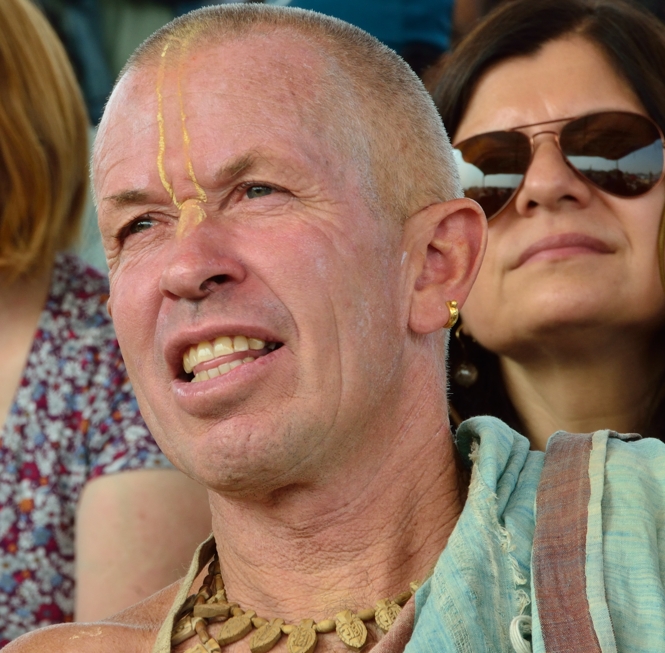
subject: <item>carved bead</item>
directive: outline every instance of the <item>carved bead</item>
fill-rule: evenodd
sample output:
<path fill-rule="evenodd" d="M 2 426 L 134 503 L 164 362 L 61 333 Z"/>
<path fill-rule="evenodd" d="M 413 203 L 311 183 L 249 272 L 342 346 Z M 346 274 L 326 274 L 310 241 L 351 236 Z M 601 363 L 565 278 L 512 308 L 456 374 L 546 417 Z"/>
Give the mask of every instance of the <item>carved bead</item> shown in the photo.
<path fill-rule="evenodd" d="M 208 653 L 221 653 L 221 649 L 219 644 L 215 639 L 211 637 L 204 644 L 204 650 Z"/>
<path fill-rule="evenodd" d="M 367 630 L 363 622 L 349 610 L 344 610 L 336 615 L 336 631 L 339 638 L 350 648 L 354 650 L 360 650 L 366 642 L 367 634 Z"/>
<path fill-rule="evenodd" d="M 228 603 L 225 591 L 223 587 L 218 591 L 207 601 L 210 603 Z"/>
<path fill-rule="evenodd" d="M 197 595 L 197 603 L 199 598 L 199 597 L 203 597 L 203 601 L 207 601 L 212 595 L 212 593 L 208 587 L 204 586 L 202 586 Z"/>
<path fill-rule="evenodd" d="M 249 633 L 252 628 L 251 618 L 256 615 L 251 611 L 239 616 L 234 616 L 223 624 L 216 638 L 220 645 L 224 646 L 239 640 Z"/>
<path fill-rule="evenodd" d="M 199 642 L 193 647 L 186 650 L 185 653 L 208 653 L 205 647 Z"/>
<path fill-rule="evenodd" d="M 384 599 L 377 602 L 375 613 L 375 621 L 379 627 L 383 632 L 387 632 L 401 612 L 401 607 L 393 601 L 389 599 Z"/>
<path fill-rule="evenodd" d="M 317 643 L 317 635 L 314 629 L 314 621 L 311 619 L 303 619 L 297 627 L 296 626 L 287 639 L 287 648 L 289 653 L 312 653 L 316 647 Z"/>
<path fill-rule="evenodd" d="M 361 610 L 356 613 L 357 617 L 363 621 L 363 622 L 368 621 L 373 619 L 375 615 L 375 610 L 371 608 Z"/>
<path fill-rule="evenodd" d="M 190 618 L 188 617 L 183 617 L 174 627 L 171 638 L 172 646 L 176 646 L 185 641 L 194 635 L 195 631 Z"/>
<path fill-rule="evenodd" d="M 183 604 L 177 616 L 176 621 L 177 621 L 183 616 L 189 613 L 192 609 L 195 603 L 197 596 L 194 594 L 189 596 Z"/>
<path fill-rule="evenodd" d="M 220 575 L 216 575 L 215 577 L 215 581 L 214 585 L 215 591 L 218 595 L 220 593 L 224 594 L 224 598 L 221 600 L 226 600 L 225 591 L 223 580 Z"/>
<path fill-rule="evenodd" d="M 323 634 L 331 632 L 336 629 L 336 624 L 334 620 L 330 619 L 326 619 L 319 622 L 315 625 L 315 629 L 317 633 L 321 633 Z"/>
<path fill-rule="evenodd" d="M 207 622 L 203 618 L 197 617 L 193 617 L 191 620 L 192 625 L 197 634 L 202 642 L 206 641 L 209 637 L 207 630 Z"/>
<path fill-rule="evenodd" d="M 221 617 L 227 618 L 229 615 L 231 606 L 227 603 L 208 603 L 204 604 L 195 605 L 191 614 L 195 617 L 199 617 L 209 619 Z"/>
<path fill-rule="evenodd" d="M 401 606 L 402 606 L 411 598 L 412 594 L 410 591 L 406 591 L 401 593 L 394 598 L 394 602 Z"/>
<path fill-rule="evenodd" d="M 252 653 L 266 653 L 274 647 L 280 639 L 282 635 L 281 626 L 283 623 L 283 619 L 273 619 L 271 622 L 263 624 L 252 636 L 250 640 L 250 649 Z"/>

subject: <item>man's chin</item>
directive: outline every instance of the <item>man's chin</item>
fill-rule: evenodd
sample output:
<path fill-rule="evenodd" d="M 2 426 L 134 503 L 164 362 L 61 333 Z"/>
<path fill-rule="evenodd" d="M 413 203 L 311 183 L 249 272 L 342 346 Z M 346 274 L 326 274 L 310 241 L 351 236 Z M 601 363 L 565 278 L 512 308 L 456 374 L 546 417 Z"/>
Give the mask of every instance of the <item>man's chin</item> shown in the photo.
<path fill-rule="evenodd" d="M 209 489 L 221 495 L 236 498 L 247 498 L 266 494 L 286 485 L 300 482 L 306 475 L 312 461 L 311 440 L 304 432 L 300 436 L 282 426 L 289 421 L 285 417 L 267 422 L 265 411 L 259 420 L 246 415 L 240 415 L 223 420 L 205 430 L 184 429 L 177 433 L 171 432 L 163 445 L 158 441 L 173 464 L 186 474 Z"/>

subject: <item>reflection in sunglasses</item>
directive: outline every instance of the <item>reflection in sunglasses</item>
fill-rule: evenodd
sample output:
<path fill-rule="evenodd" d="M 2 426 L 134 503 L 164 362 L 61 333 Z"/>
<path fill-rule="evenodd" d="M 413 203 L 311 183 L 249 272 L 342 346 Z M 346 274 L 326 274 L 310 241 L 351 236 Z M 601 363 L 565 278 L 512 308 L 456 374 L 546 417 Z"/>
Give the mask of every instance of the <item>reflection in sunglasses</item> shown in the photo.
<path fill-rule="evenodd" d="M 605 192 L 622 197 L 635 197 L 650 191 L 663 177 L 663 136 L 657 125 L 650 119 L 642 115 L 625 112 L 603 112 L 587 116 L 522 126 L 512 130 L 491 132 L 474 136 L 456 145 L 454 151 L 465 195 L 477 201 L 483 208 L 489 219 L 495 217 L 510 201 L 521 185 L 532 159 L 535 135 L 548 132 L 553 135 L 568 165 L 584 178 Z M 555 130 L 547 130 L 529 136 L 517 130 L 557 122 L 565 124 L 558 135 Z"/>

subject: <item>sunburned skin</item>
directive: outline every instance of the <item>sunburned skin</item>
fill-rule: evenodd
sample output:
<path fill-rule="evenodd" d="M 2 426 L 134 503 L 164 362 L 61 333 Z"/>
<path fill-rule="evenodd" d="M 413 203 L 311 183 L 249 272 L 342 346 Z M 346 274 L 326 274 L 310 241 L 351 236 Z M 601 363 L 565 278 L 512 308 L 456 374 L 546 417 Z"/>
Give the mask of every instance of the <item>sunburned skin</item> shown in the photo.
<path fill-rule="evenodd" d="M 141 403 L 155 434 L 179 465 L 211 490 L 215 529 L 228 598 L 259 613 L 299 623 L 304 617 L 321 620 L 402 592 L 414 578 L 424 578 L 444 547 L 462 509 L 468 481 L 457 465 L 446 405 L 443 326 L 450 316 L 444 300 L 454 298 L 463 305 L 480 263 L 488 224 L 478 205 L 466 199 L 429 203 L 402 224 L 376 213 L 363 196 L 365 180 L 352 152 L 338 148 L 337 125 L 318 112 L 317 100 L 327 101 L 328 70 L 323 64 L 334 46 L 299 37 L 290 27 L 258 28 L 245 39 L 174 40 L 121 79 L 104 115 L 96 156 L 96 191 L 108 246 L 120 260 L 114 267 L 111 301 L 117 333 Z M 180 587 L 178 583 L 98 625 L 66 624 L 33 632 L 9 646 L 8 653 L 48 650 L 57 653 L 149 653 Z M 332 633 L 317 646 L 321 653 L 343 653 L 348 647 Z M 358 137 L 372 147 L 380 134 L 358 126 Z M 190 155 L 210 197 L 206 202 L 188 163 Z M 196 635 L 171 651 L 202 650 Z M 224 645 L 223 653 L 247 652 L 247 640 Z M 438 168 L 443 165 L 438 143 L 429 157 Z M 422 151 L 430 151 L 431 134 L 422 134 Z M 202 576 L 185 589 L 186 594 L 200 587 Z M 404 92 L 405 98 L 421 94 L 418 86 Z M 180 76 L 185 112 L 177 100 Z M 284 637 L 273 653 L 287 653 Z M 176 237 L 173 214 L 183 222 Z M 422 110 L 437 115 L 423 97 Z M 252 187 L 269 189 L 268 193 L 249 193 Z"/>
<path fill-rule="evenodd" d="M 187 128 L 181 85 L 181 65 L 178 63 L 177 85 L 183 146 L 184 158 L 188 176 L 196 190 L 197 198 L 179 202 L 165 172 L 164 161 L 166 146 L 162 92 L 167 60 L 167 55 L 174 41 L 179 44 L 181 51 L 185 50 L 188 40 L 176 39 L 170 39 L 162 49 L 157 79 L 156 92 L 158 108 L 157 119 L 159 134 L 159 143 L 157 159 L 157 166 L 161 183 L 180 212 L 176 234 L 176 238 L 184 238 L 194 230 L 207 216 L 203 205 L 207 200 L 207 196 L 196 177 L 190 155 L 190 138 Z"/>

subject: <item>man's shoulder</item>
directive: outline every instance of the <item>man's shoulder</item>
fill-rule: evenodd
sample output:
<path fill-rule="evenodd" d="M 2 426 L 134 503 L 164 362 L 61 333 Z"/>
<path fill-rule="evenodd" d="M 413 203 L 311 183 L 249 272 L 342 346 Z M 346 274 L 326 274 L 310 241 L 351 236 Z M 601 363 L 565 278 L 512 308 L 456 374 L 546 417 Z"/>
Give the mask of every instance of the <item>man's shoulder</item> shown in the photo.
<path fill-rule="evenodd" d="M 151 638 L 148 633 L 135 626 L 104 622 L 87 624 L 74 623 L 51 626 L 33 631 L 21 637 L 8 645 L 4 650 L 8 653 L 26 653 L 37 650 L 48 650 L 54 653 L 113 653 L 119 651 L 126 653 L 149 653 L 152 641 L 157 633 L 153 633 Z"/>
<path fill-rule="evenodd" d="M 47 650 L 53 653 L 116 653 L 120 650 L 124 653 L 150 653 L 160 628 L 167 615 L 182 581 L 178 581 L 141 602 L 107 619 L 93 623 L 81 623 L 61 624 L 40 629 L 26 634 L 5 647 L 4 653 L 26 653 L 38 650 Z"/>

